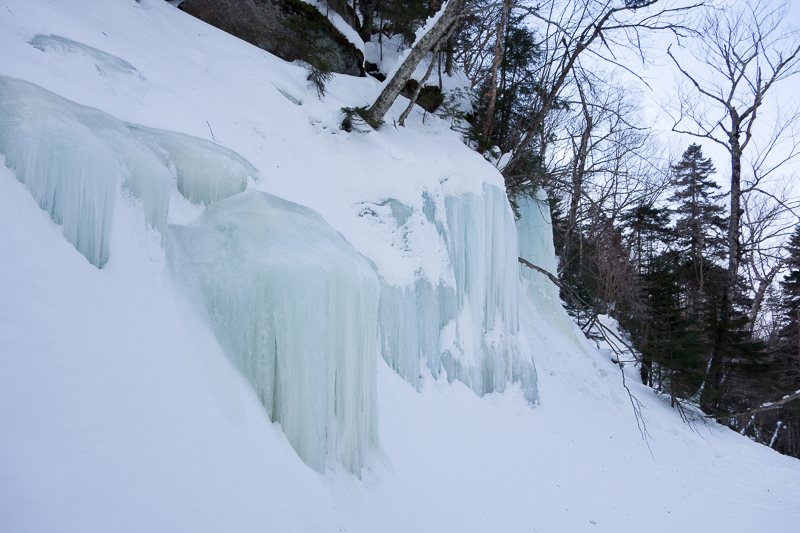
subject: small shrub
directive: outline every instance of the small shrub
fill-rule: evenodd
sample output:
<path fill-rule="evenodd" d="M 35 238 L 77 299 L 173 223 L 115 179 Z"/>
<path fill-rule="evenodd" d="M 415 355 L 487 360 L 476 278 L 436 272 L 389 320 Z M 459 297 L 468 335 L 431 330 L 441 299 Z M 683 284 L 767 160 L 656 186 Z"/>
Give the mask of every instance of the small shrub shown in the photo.
<path fill-rule="evenodd" d="M 318 60 L 313 63 L 309 62 L 306 63 L 306 69 L 308 73 L 307 79 L 310 83 L 309 86 L 316 89 L 320 100 L 325 94 L 326 85 L 332 78 L 332 73 L 327 63 L 321 60 Z"/>
<path fill-rule="evenodd" d="M 369 113 L 367 107 L 343 107 L 341 110 L 343 117 L 340 128 L 347 132 L 366 133 L 372 129 L 376 129 L 383 125 L 384 121 L 373 122 L 369 118 Z"/>

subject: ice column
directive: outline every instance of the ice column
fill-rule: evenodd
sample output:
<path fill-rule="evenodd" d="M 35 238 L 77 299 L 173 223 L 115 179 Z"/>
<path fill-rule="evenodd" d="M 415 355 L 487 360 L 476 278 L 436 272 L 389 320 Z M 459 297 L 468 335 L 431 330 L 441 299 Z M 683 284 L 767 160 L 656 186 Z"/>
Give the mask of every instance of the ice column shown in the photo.
<path fill-rule="evenodd" d="M 451 196 L 446 199 L 447 218 L 450 235 L 449 246 L 450 260 L 455 274 L 457 315 L 453 345 L 442 353 L 442 362 L 449 375 L 464 382 L 479 394 L 504 390 L 508 381 L 520 381 L 527 400 L 534 401 L 538 398 L 535 369 L 531 360 L 516 349 L 516 336 L 518 329 L 518 283 L 517 238 L 513 215 L 504 190 L 485 184 L 482 196 L 468 195 Z"/>
<path fill-rule="evenodd" d="M 379 282 L 369 263 L 315 211 L 261 192 L 248 191 L 210 205 L 203 215 L 190 226 L 172 226 L 167 255 L 177 277 L 191 285 L 200 297 L 219 342 L 230 359 L 248 379 L 273 420 L 280 423 L 288 439 L 304 462 L 319 471 L 324 471 L 327 459 L 338 460 L 352 472 L 359 473 L 369 447 L 377 445 L 376 367 Z"/>
<path fill-rule="evenodd" d="M 538 398 L 535 368 L 531 359 L 517 350 L 519 269 L 517 258 L 517 238 L 513 214 L 504 191 L 494 186 L 484 185 L 481 195 L 469 194 L 450 195 L 445 198 L 446 226 L 437 224 L 437 230 L 443 238 L 447 260 L 452 270 L 453 285 L 440 281 L 435 284 L 420 276 L 412 287 L 397 287 L 382 283 L 380 310 L 380 326 L 383 358 L 404 378 L 419 389 L 419 373 L 422 365 L 427 366 L 435 377 L 443 367 L 450 380 L 456 379 L 466 384 L 479 395 L 495 391 L 503 391 L 509 381 L 520 382 L 526 398 L 533 402 Z M 433 202 L 425 202 L 423 210 L 429 222 L 435 223 Z"/>
<path fill-rule="evenodd" d="M 553 240 L 549 206 L 546 194 L 543 190 L 539 189 L 535 198 L 525 197 L 518 200 L 518 205 L 520 217 L 517 222 L 517 228 L 519 243 L 519 256 L 537 266 L 557 276 L 557 267 Z M 528 293 L 538 308 L 561 313 L 561 307 L 558 288 L 545 275 L 525 266 L 521 266 L 521 276 L 528 281 Z"/>

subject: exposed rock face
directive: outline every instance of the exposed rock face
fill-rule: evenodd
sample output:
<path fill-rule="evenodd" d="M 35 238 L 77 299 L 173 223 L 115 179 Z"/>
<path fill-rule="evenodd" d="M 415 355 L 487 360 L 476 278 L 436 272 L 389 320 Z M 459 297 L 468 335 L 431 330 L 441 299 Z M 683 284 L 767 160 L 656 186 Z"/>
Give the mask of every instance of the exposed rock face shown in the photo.
<path fill-rule="evenodd" d="M 330 9 L 336 12 L 352 27 L 358 31 L 360 30 L 360 26 L 358 18 L 355 11 L 351 5 L 352 0 L 328 0 L 327 4 Z"/>
<path fill-rule="evenodd" d="M 186 0 L 180 4 L 180 9 L 222 30 L 278 56 L 287 61 L 304 60 L 316 65 L 324 64 L 330 71 L 357 76 L 363 76 L 363 54 L 338 31 L 322 13 L 314 7 L 299 0 Z"/>

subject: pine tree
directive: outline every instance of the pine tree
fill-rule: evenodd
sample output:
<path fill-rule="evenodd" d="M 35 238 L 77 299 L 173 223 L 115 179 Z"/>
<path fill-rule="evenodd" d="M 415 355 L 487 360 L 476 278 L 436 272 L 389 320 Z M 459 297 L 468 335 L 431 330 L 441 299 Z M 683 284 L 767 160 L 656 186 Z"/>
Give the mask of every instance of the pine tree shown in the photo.
<path fill-rule="evenodd" d="M 682 251 L 680 259 L 684 272 L 682 283 L 687 287 L 691 313 L 697 315 L 701 313 L 702 299 L 709 270 L 714 267 L 713 259 L 723 259 L 724 250 L 723 229 L 726 222 L 722 215 L 725 209 L 716 203 L 718 196 L 714 192 L 720 188 L 711 178 L 715 170 L 711 160 L 703 157 L 701 145 L 692 144 L 684 153 L 680 161 L 671 167 L 674 174 L 673 184 L 676 189 L 670 201 L 678 203 L 675 212 L 679 215 L 675 223 L 676 243 Z"/>
<path fill-rule="evenodd" d="M 666 308 L 671 306 L 670 301 L 672 292 L 669 286 L 663 294 L 654 294 L 671 274 L 660 267 L 663 263 L 657 259 L 663 255 L 667 244 L 672 239 L 669 230 L 669 217 L 667 211 L 642 202 L 621 215 L 620 219 L 623 228 L 627 230 L 630 249 L 629 255 L 637 268 L 639 286 L 637 302 L 633 302 L 629 310 L 620 309 L 617 317 L 621 324 L 630 331 L 634 345 L 641 354 L 640 375 L 643 383 L 652 386 L 658 386 L 657 379 L 658 364 L 661 359 L 659 343 L 669 336 L 671 318 L 666 316 L 673 311 Z"/>
<path fill-rule="evenodd" d="M 798 225 L 787 246 L 789 257 L 787 261 L 788 273 L 781 283 L 781 301 L 780 305 L 781 317 L 781 328 L 778 333 L 779 339 L 778 360 L 780 367 L 782 386 L 786 394 L 800 390 L 800 225 Z"/>
<path fill-rule="evenodd" d="M 642 203 L 622 213 L 620 220 L 623 227 L 630 231 L 630 238 L 634 261 L 642 267 L 652 260 L 656 254 L 658 248 L 664 246 L 671 241 L 672 233 L 669 228 L 669 215 L 666 209 L 657 208 L 650 204 Z"/>
<path fill-rule="evenodd" d="M 786 370 L 789 376 L 796 381 L 800 381 L 800 225 L 798 225 L 787 246 L 789 257 L 787 261 L 788 274 L 780 284 L 782 290 L 780 307 L 782 324 L 779 333 L 780 352 L 786 357 Z"/>
<path fill-rule="evenodd" d="M 777 382 L 778 390 L 775 397 L 780 397 L 800 390 L 800 225 L 798 225 L 787 246 L 789 256 L 787 261 L 788 273 L 781 283 L 780 308 L 780 326 L 774 357 L 775 372 L 779 378 Z M 794 400 L 773 413 L 775 428 L 772 432 L 775 436 L 772 446 L 782 453 L 800 457 L 800 401 Z"/>
<path fill-rule="evenodd" d="M 682 302 L 683 298 L 680 271 L 677 265 L 678 251 L 666 251 L 649 261 L 642 276 L 643 282 L 642 296 L 645 303 L 645 318 L 639 344 L 642 360 L 642 376 L 646 383 L 668 394 L 673 407 L 678 399 L 688 399 L 696 393 L 703 380 L 704 360 L 704 344 L 696 334 L 695 317 L 687 311 Z"/>

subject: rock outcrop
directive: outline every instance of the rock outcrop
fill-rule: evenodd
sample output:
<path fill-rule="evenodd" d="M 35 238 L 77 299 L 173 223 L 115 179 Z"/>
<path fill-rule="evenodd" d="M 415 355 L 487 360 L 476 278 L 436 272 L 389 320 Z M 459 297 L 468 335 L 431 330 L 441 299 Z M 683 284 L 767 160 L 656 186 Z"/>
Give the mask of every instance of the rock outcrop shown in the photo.
<path fill-rule="evenodd" d="M 356 76 L 364 76 L 363 55 L 317 8 L 299 0 L 186 0 L 179 5 L 180 9 L 222 30 L 278 56 L 287 61 L 301 60 L 306 61 L 324 70 Z"/>

